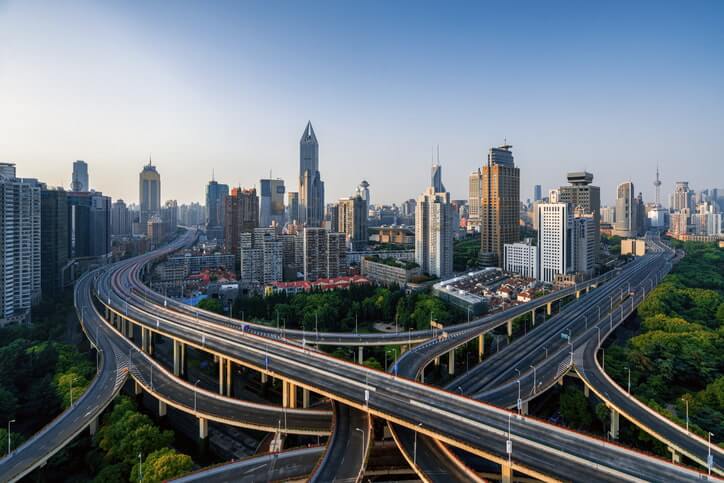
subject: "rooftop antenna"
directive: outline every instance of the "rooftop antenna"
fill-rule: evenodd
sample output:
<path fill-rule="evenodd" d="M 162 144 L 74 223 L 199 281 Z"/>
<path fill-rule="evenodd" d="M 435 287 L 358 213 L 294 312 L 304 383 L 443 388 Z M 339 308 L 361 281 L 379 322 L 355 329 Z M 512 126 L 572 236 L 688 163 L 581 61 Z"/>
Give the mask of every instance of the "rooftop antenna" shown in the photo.
<path fill-rule="evenodd" d="M 215 172 L 213 167 L 212 170 L 212 181 L 215 181 Z"/>
<path fill-rule="evenodd" d="M 437 144 L 437 162 L 438 166 L 440 164 L 439 159 L 439 144 Z"/>
<path fill-rule="evenodd" d="M 152 166 L 151 155 L 151 153 L 149 153 L 149 167 Z"/>

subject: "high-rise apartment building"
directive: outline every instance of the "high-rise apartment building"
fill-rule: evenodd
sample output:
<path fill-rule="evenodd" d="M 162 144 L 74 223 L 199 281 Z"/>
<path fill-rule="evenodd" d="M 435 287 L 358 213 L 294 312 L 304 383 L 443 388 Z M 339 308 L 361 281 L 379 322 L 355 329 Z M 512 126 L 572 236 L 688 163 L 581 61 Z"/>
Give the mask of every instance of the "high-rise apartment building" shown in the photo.
<path fill-rule="evenodd" d="M 197 202 L 193 202 L 188 205 L 184 204 L 179 206 L 179 213 L 178 215 L 179 223 L 186 226 L 196 226 L 205 224 L 206 215 L 205 214 L 205 206 L 203 206 Z"/>
<path fill-rule="evenodd" d="M 483 182 L 482 172 L 479 168 L 470 174 L 469 179 L 468 216 L 468 228 L 479 229 L 481 217 L 480 211 L 481 211 L 482 186 Z"/>
<path fill-rule="evenodd" d="M 170 236 L 175 233 L 178 226 L 179 219 L 178 214 L 178 204 L 176 200 L 168 200 L 161 209 L 161 220 L 166 224 L 166 228 Z"/>
<path fill-rule="evenodd" d="M 593 274 L 595 267 L 595 257 L 596 255 L 595 244 L 597 240 L 596 233 L 599 233 L 596 229 L 596 223 L 591 214 L 574 216 L 573 223 L 574 249 L 575 258 L 574 261 L 574 271 L 582 275 L 587 278 Z"/>
<path fill-rule="evenodd" d="M 145 227 L 148 220 L 152 215 L 160 215 L 161 205 L 161 184 L 160 175 L 155 166 L 151 165 L 151 160 L 149 157 L 149 163 L 144 166 L 139 176 L 139 186 L 140 224 Z"/>
<path fill-rule="evenodd" d="M 260 201 L 260 227 L 270 227 L 273 222 L 281 227 L 284 223 L 285 214 L 284 199 L 285 190 L 284 181 L 280 179 L 262 179 L 260 182 L 260 190 L 261 194 Z"/>
<path fill-rule="evenodd" d="M 431 185 L 436 193 L 442 193 L 446 191 L 444 185 L 442 181 L 442 167 L 439 163 L 437 164 L 433 164 L 431 168 Z M 439 152 L 438 155 L 439 158 Z"/>
<path fill-rule="evenodd" d="M 242 233 L 240 237 L 240 281 L 247 287 L 260 284 L 264 284 L 283 280 L 284 243 L 274 228 L 257 228 L 252 232 Z"/>
<path fill-rule="evenodd" d="M 569 186 L 561 186 L 558 191 L 558 202 L 571 203 L 575 216 L 586 215 L 591 215 L 593 225 L 592 230 L 593 238 L 592 242 L 594 260 L 598 259 L 598 252 L 600 244 L 600 188 L 591 184 L 593 180 L 593 173 L 584 172 L 572 172 L 567 174 L 567 179 L 570 184 Z"/>
<path fill-rule="evenodd" d="M 542 190 L 541 185 L 534 185 L 533 196 L 533 201 L 538 201 L 542 200 Z"/>
<path fill-rule="evenodd" d="M 332 278 L 344 275 L 346 271 L 346 251 L 345 234 L 331 232 L 323 228 L 305 227 L 300 235 L 302 240 L 301 249 L 304 280 L 312 281 L 322 278 Z"/>
<path fill-rule="evenodd" d="M 337 205 L 337 225 L 332 224 L 332 229 L 345 234 L 352 250 L 361 250 L 366 247 L 368 240 L 368 206 L 366 201 L 358 194 L 352 197 L 344 198 L 340 199 Z"/>
<path fill-rule="evenodd" d="M 435 192 L 435 186 L 431 186 L 417 199 L 415 221 L 415 261 L 420 265 L 422 272 L 445 279 L 452 274 L 453 266 L 453 220 L 454 216 L 450 200 L 450 194 L 446 192 Z"/>
<path fill-rule="evenodd" d="M 224 236 L 224 221 L 226 206 L 226 200 L 229 194 L 229 185 L 217 183 L 213 178 L 208 184 L 206 188 L 206 219 L 205 221 L 207 238 L 211 240 L 223 240 Z"/>
<path fill-rule="evenodd" d="M 11 163 L 0 163 L 0 327 L 10 323 L 30 321 L 30 307 L 40 301 L 41 293 L 41 190 L 37 180 L 16 178 L 15 165 Z"/>
<path fill-rule="evenodd" d="M 51 297 L 59 295 L 65 285 L 64 270 L 68 262 L 68 205 L 67 192 L 60 188 L 51 188 L 41 183 L 41 286 L 43 297 Z"/>
<path fill-rule="evenodd" d="M 693 208 L 692 201 L 693 194 L 689 187 L 688 181 L 680 181 L 675 183 L 675 187 L 673 192 L 671 195 L 670 209 L 674 212 L 687 208 L 691 210 Z"/>
<path fill-rule="evenodd" d="M 77 192 L 82 192 L 89 191 L 90 188 L 89 185 L 88 166 L 86 162 L 82 160 L 76 160 L 73 164 L 72 180 L 71 185 L 71 190 Z"/>
<path fill-rule="evenodd" d="M 631 180 L 618 185 L 617 189 L 616 210 L 616 220 L 614 226 L 614 234 L 623 237 L 635 237 L 638 232 L 637 222 L 638 218 L 637 211 L 637 202 L 634 195 L 634 186 Z"/>
<path fill-rule="evenodd" d="M 299 222 L 311 227 L 320 227 L 324 217 L 324 187 L 319 170 L 319 145 L 314 130 L 309 121 L 300 140 L 300 163 L 299 186 Z"/>
<path fill-rule="evenodd" d="M 111 252 L 111 199 L 100 192 L 92 191 L 88 192 L 68 192 L 69 258 L 82 258 L 105 257 Z"/>
<path fill-rule="evenodd" d="M 114 236 L 130 236 L 132 232 L 132 228 L 131 215 L 130 211 L 125 203 L 121 198 L 112 203 L 111 214 L 111 234 Z"/>
<path fill-rule="evenodd" d="M 487 165 L 483 166 L 481 206 L 481 263 L 485 266 L 494 266 L 504 263 L 504 244 L 517 242 L 520 237 L 519 217 L 520 205 L 520 177 L 519 168 L 515 167 L 511 146 L 507 144 L 491 148 L 488 155 Z"/>
<path fill-rule="evenodd" d="M 287 219 L 289 223 L 299 222 L 299 192 L 287 192 Z"/>
<path fill-rule="evenodd" d="M 568 203 L 543 203 L 538 205 L 538 270 L 539 279 L 550 283 L 554 282 L 556 275 L 563 275 L 571 273 L 575 270 L 575 254 L 574 219 L 571 207 Z"/>
<path fill-rule="evenodd" d="M 231 193 L 226 200 L 226 206 L 224 226 L 224 243 L 228 252 L 238 256 L 239 252 L 239 243 L 241 233 L 250 232 L 259 227 L 259 200 L 255 188 L 245 189 L 240 187 L 231 189 Z"/>

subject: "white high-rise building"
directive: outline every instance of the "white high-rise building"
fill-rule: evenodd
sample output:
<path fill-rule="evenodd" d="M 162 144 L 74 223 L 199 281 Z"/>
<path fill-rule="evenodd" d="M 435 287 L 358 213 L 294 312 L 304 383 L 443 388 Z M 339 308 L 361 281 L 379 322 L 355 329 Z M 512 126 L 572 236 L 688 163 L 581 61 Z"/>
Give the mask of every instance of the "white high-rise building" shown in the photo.
<path fill-rule="evenodd" d="M 481 211 L 482 187 L 483 182 L 481 169 L 479 168 L 469 175 L 469 182 L 468 213 L 468 228 L 480 230 Z"/>
<path fill-rule="evenodd" d="M 573 220 L 573 215 L 570 205 L 566 203 L 544 203 L 538 205 L 538 262 L 539 266 L 538 273 L 539 279 L 550 283 L 554 281 L 556 275 L 570 274 L 575 268 L 575 250 Z"/>
<path fill-rule="evenodd" d="M 680 211 L 687 208 L 692 209 L 692 202 L 693 194 L 689 187 L 688 181 L 680 181 L 675 183 L 675 187 L 670 200 L 670 209 L 674 212 Z"/>
<path fill-rule="evenodd" d="M 532 239 L 528 238 L 524 241 L 504 245 L 504 270 L 511 272 L 516 273 L 524 277 L 533 278 L 538 278 L 538 247 L 532 244 Z"/>
<path fill-rule="evenodd" d="M 14 163 L 0 163 L 0 326 L 15 322 L 29 321 L 30 309 L 32 305 L 40 301 L 41 293 L 41 188 L 37 180 L 16 178 Z"/>
<path fill-rule="evenodd" d="M 434 186 L 430 186 L 417 200 L 415 215 L 415 260 L 420 265 L 422 272 L 442 278 L 451 276 L 453 268 L 453 221 L 454 215 L 450 201 L 450 194 L 446 192 L 435 192 Z"/>
<path fill-rule="evenodd" d="M 634 186 L 631 180 L 618 185 L 617 192 L 616 208 L 615 212 L 616 220 L 614 226 L 614 235 L 625 237 L 635 237 L 638 231 L 637 222 L 638 217 L 637 210 L 637 204 L 634 194 Z"/>

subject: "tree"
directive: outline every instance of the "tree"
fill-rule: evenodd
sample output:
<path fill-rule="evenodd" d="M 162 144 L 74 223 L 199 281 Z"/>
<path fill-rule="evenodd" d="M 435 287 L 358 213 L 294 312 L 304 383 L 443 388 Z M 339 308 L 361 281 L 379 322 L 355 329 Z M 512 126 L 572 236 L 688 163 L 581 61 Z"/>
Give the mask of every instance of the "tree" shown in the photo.
<path fill-rule="evenodd" d="M 589 429 L 592 422 L 592 417 L 588 405 L 588 401 L 582 392 L 576 389 L 568 388 L 561 393 L 560 400 L 560 413 L 570 427 L 582 429 Z"/>
<path fill-rule="evenodd" d="M 193 469 L 193 462 L 190 456 L 178 453 L 174 450 L 170 448 L 162 448 L 149 454 L 141 466 L 142 471 L 143 481 L 153 483 L 160 482 L 178 477 L 187 473 Z M 139 477 L 139 463 L 136 463 L 131 470 L 129 477 L 129 481 L 137 481 Z"/>
<path fill-rule="evenodd" d="M 225 314 L 221 303 L 219 299 L 213 298 L 205 298 L 198 303 L 197 307 L 201 308 L 201 309 L 220 314 Z"/>
<path fill-rule="evenodd" d="M 7 450 L 8 434 L 6 428 L 0 428 L 0 457 L 1 457 L 7 454 Z M 21 434 L 11 431 L 10 433 L 11 451 L 18 448 L 25 440 Z"/>
<path fill-rule="evenodd" d="M 5 418 L 9 420 L 14 418 L 16 414 L 18 400 L 13 392 L 1 386 L 0 387 L 0 415 Z M 3 442 L 0 440 L 0 444 Z"/>

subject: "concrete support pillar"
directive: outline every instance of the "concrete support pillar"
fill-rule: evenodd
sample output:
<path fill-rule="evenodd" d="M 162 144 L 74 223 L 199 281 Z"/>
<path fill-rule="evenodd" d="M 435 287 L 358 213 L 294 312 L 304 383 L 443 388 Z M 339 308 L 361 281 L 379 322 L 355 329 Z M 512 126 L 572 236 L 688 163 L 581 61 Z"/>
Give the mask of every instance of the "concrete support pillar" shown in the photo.
<path fill-rule="evenodd" d="M 534 307 L 531 311 L 531 320 L 532 326 L 535 326 L 536 320 L 536 316 L 535 309 Z"/>
<path fill-rule="evenodd" d="M 147 348 L 147 344 L 148 332 L 146 328 L 145 327 L 141 327 L 141 350 L 144 352 L 148 352 Z"/>
<path fill-rule="evenodd" d="M 262 372 L 261 375 L 261 382 L 262 384 L 266 384 L 268 381 L 268 375 L 266 373 Z"/>
<path fill-rule="evenodd" d="M 668 449 L 671 453 L 671 460 L 673 464 L 680 464 L 681 462 L 681 454 L 674 449 L 675 448 L 668 447 Z"/>
<path fill-rule="evenodd" d="M 185 376 L 186 372 L 186 363 L 185 356 L 186 352 L 185 348 L 185 344 L 181 342 L 179 342 L 180 353 L 181 355 L 180 374 Z"/>
<path fill-rule="evenodd" d="M 424 368 L 423 369 L 420 373 L 420 382 L 424 384 L 425 383 L 425 379 Z"/>
<path fill-rule="evenodd" d="M 501 483 L 512 483 L 512 467 L 506 462 L 501 465 Z"/>
<path fill-rule="evenodd" d="M 141 394 L 142 392 L 142 386 L 136 381 L 134 381 L 134 394 L 137 396 Z"/>
<path fill-rule="evenodd" d="M 288 393 L 288 397 L 289 403 L 288 407 L 293 409 L 297 407 L 297 386 L 289 381 L 288 386 L 289 386 Z"/>
<path fill-rule="evenodd" d="M 610 428 L 610 435 L 611 439 L 617 440 L 619 436 L 619 422 L 620 416 L 618 412 L 614 408 L 610 408 L 611 421 Z"/>
<path fill-rule="evenodd" d="M 173 339 L 173 374 L 178 377 L 181 373 L 181 353 L 182 349 L 181 347 L 181 343 Z"/>
<path fill-rule="evenodd" d="M 507 333 L 508 337 L 512 337 L 513 327 L 513 319 L 509 319 L 507 322 Z"/>
<path fill-rule="evenodd" d="M 167 407 L 166 403 L 159 399 L 158 404 L 158 413 L 159 417 L 165 417 L 167 414 Z"/>
<path fill-rule="evenodd" d="M 400 356 L 406 352 L 408 346 L 406 345 L 401 345 L 400 348 Z"/>
<path fill-rule="evenodd" d="M 289 405 L 289 384 L 284 380 L 282 380 L 282 406 L 284 407 L 288 407 Z"/>
<path fill-rule="evenodd" d="M 581 291 L 579 290 L 577 290 L 576 293 L 576 299 L 580 298 Z"/>
<path fill-rule="evenodd" d="M 233 364 L 231 360 L 227 359 L 226 362 L 226 378 L 225 382 L 226 386 L 226 396 L 231 398 L 232 392 L 232 366 Z"/>
<path fill-rule="evenodd" d="M 364 359 L 363 352 L 363 346 L 359 346 L 358 349 L 358 362 L 359 364 L 363 364 Z"/>
<path fill-rule="evenodd" d="M 480 363 L 483 359 L 485 344 L 484 337 L 485 339 L 485 334 L 482 334 L 478 336 L 478 359 Z"/>
<path fill-rule="evenodd" d="M 584 396 L 587 398 L 591 397 L 590 396 L 590 390 L 588 386 L 584 384 Z"/>
<path fill-rule="evenodd" d="M 90 435 L 93 436 L 97 432 L 98 426 L 98 417 L 94 417 L 90 422 L 89 427 Z"/>
<path fill-rule="evenodd" d="M 201 440 L 205 440 L 208 436 L 208 423 L 207 419 L 203 418 L 199 418 L 199 437 Z"/>
<path fill-rule="evenodd" d="M 449 352 L 448 371 L 449 375 L 454 375 L 455 371 L 455 349 L 453 349 Z"/>
<path fill-rule="evenodd" d="M 433 361 L 433 362 L 436 367 L 439 366 L 440 362 L 440 358 L 439 357 L 435 357 Z"/>
<path fill-rule="evenodd" d="M 133 338 L 134 328 L 134 324 L 128 319 L 126 320 L 127 328 L 127 336 L 129 339 Z"/>
<path fill-rule="evenodd" d="M 552 313 L 552 302 L 548 302 L 546 306 L 546 312 L 549 317 Z"/>
<path fill-rule="evenodd" d="M 225 358 L 218 358 L 218 368 L 219 394 L 224 396 L 225 390 Z"/>
<path fill-rule="evenodd" d="M 521 411 L 522 415 L 528 415 L 529 407 L 529 402 L 527 401 L 523 401 L 521 407 Z"/>
<path fill-rule="evenodd" d="M 110 311 L 108 307 L 104 307 L 104 311 L 105 317 L 106 320 L 110 319 Z"/>
<path fill-rule="evenodd" d="M 302 393 L 302 405 L 305 409 L 310 407 L 310 392 L 307 388 L 303 388 Z"/>

